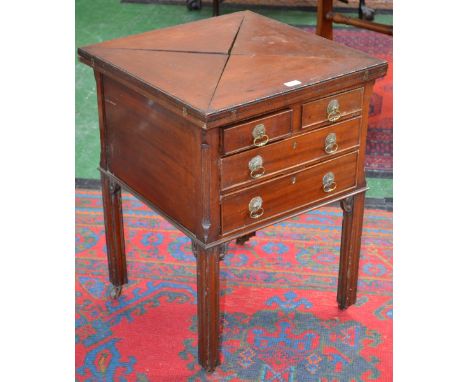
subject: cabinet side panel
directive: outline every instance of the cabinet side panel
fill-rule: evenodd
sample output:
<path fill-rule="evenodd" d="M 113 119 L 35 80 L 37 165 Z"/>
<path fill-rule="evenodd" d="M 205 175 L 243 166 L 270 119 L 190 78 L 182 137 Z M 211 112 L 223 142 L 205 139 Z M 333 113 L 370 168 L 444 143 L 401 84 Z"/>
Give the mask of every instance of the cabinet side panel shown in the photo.
<path fill-rule="evenodd" d="M 199 128 L 136 92 L 108 77 L 104 77 L 104 93 L 108 166 L 110 172 L 157 208 L 196 235 L 200 230 L 201 211 L 199 182 L 201 157 L 200 152 L 201 146 Z"/>

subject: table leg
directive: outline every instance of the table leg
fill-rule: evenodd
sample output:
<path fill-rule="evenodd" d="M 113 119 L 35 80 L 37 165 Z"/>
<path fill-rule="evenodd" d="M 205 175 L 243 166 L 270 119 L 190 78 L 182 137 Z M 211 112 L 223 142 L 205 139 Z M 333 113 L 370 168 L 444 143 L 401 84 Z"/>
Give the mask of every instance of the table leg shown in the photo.
<path fill-rule="evenodd" d="M 219 16 L 220 0 L 213 0 L 213 14 L 211 15 L 215 16 Z"/>
<path fill-rule="evenodd" d="M 326 15 L 333 10 L 333 0 L 318 0 L 317 5 L 317 23 L 316 34 L 323 37 L 327 38 L 331 40 L 333 39 L 333 22 L 325 17 Z"/>
<path fill-rule="evenodd" d="M 192 246 L 197 262 L 197 295 L 198 317 L 198 358 L 200 365 L 208 371 L 214 371 L 215 367 L 220 364 L 219 353 L 219 338 L 220 334 L 219 309 L 219 264 L 220 258 L 226 247 L 222 245 L 207 249 L 204 249 L 192 241 Z"/>
<path fill-rule="evenodd" d="M 118 298 L 122 290 L 122 286 L 128 282 L 127 275 L 123 221 L 121 198 L 121 186 L 102 173 L 101 177 L 104 217 L 106 237 L 107 252 L 109 275 L 109 279 L 113 286 L 111 293 L 111 298 Z"/>
<path fill-rule="evenodd" d="M 359 194 L 349 197 L 341 201 L 341 207 L 343 210 L 343 217 L 340 256 L 338 287 L 337 298 L 339 308 L 344 310 L 356 302 L 360 250 L 364 209 L 364 203 L 365 193 L 359 193 Z"/>

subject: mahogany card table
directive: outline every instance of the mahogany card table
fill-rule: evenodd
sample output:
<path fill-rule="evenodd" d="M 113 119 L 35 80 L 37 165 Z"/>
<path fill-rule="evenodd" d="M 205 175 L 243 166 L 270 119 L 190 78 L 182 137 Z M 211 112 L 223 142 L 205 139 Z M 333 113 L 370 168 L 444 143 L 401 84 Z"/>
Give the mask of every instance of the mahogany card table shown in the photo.
<path fill-rule="evenodd" d="M 359 257 L 366 186 L 364 163 L 369 102 L 375 80 L 387 72 L 386 62 L 328 40 L 248 11 L 223 16 L 144 33 L 80 48 L 78 52 L 80 60 L 94 69 L 97 87 L 101 149 L 100 166 L 110 281 L 113 286 L 113 297 L 118 297 L 127 278 L 121 196 L 123 187 L 170 221 L 191 239 L 197 267 L 198 356 L 200 365 L 211 372 L 219 363 L 219 264 L 231 239 L 242 244 L 260 228 L 340 200 L 343 211 L 343 219 L 337 299 L 340 308 L 345 309 L 356 301 Z"/>

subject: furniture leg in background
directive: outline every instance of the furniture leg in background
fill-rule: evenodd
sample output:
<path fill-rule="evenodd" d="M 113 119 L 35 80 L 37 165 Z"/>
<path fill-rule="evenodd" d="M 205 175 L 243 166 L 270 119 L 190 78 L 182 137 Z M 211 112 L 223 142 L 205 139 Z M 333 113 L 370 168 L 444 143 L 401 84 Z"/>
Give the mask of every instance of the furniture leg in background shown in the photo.
<path fill-rule="evenodd" d="M 333 40 L 333 20 L 326 18 L 327 14 L 333 10 L 333 0 L 318 0 L 317 5 L 317 21 L 316 34 L 323 37 Z"/>
<path fill-rule="evenodd" d="M 219 16 L 220 10 L 220 0 L 213 0 L 213 14 L 211 15 L 215 16 Z"/>
<path fill-rule="evenodd" d="M 316 34 L 331 40 L 333 39 L 333 23 L 344 24 L 373 31 L 379 33 L 390 35 L 393 35 L 393 26 L 369 21 L 373 19 L 375 11 L 365 6 L 364 1 L 360 1 L 358 10 L 359 18 L 348 17 L 342 14 L 333 12 L 333 0 L 317 0 L 317 25 Z"/>
<path fill-rule="evenodd" d="M 186 5 L 189 10 L 200 10 L 202 7 L 202 0 L 186 0 Z M 214 16 L 218 16 L 219 14 L 219 7 L 220 1 L 218 0 L 213 0 L 213 8 L 212 15 Z"/>

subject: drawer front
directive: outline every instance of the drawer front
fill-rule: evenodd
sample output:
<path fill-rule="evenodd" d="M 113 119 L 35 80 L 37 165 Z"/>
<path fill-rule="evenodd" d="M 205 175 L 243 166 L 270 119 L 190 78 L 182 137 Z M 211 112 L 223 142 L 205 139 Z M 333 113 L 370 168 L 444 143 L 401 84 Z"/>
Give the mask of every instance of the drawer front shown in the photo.
<path fill-rule="evenodd" d="M 292 167 L 335 156 L 343 152 L 359 145 L 361 118 L 355 118 L 316 130 L 296 137 L 288 138 L 264 147 L 257 148 L 231 156 L 223 158 L 221 162 L 221 188 L 224 189 L 261 180 Z"/>
<path fill-rule="evenodd" d="M 223 153 L 229 154 L 253 147 L 262 147 L 273 141 L 283 138 L 291 134 L 292 110 L 287 110 L 282 112 L 267 116 L 242 124 L 224 129 L 223 134 Z"/>
<path fill-rule="evenodd" d="M 353 152 L 306 169 L 291 173 L 232 194 L 223 197 L 221 206 L 222 210 L 222 230 L 223 234 L 256 224 L 262 221 L 308 205 L 312 203 L 332 196 L 340 192 L 353 188 L 356 184 L 357 152 Z M 333 178 L 329 175 L 333 174 Z"/>
<path fill-rule="evenodd" d="M 302 128 L 318 127 L 323 125 L 332 123 L 355 116 L 360 115 L 362 109 L 363 95 L 363 88 L 356 89 L 307 103 L 302 106 Z"/>

